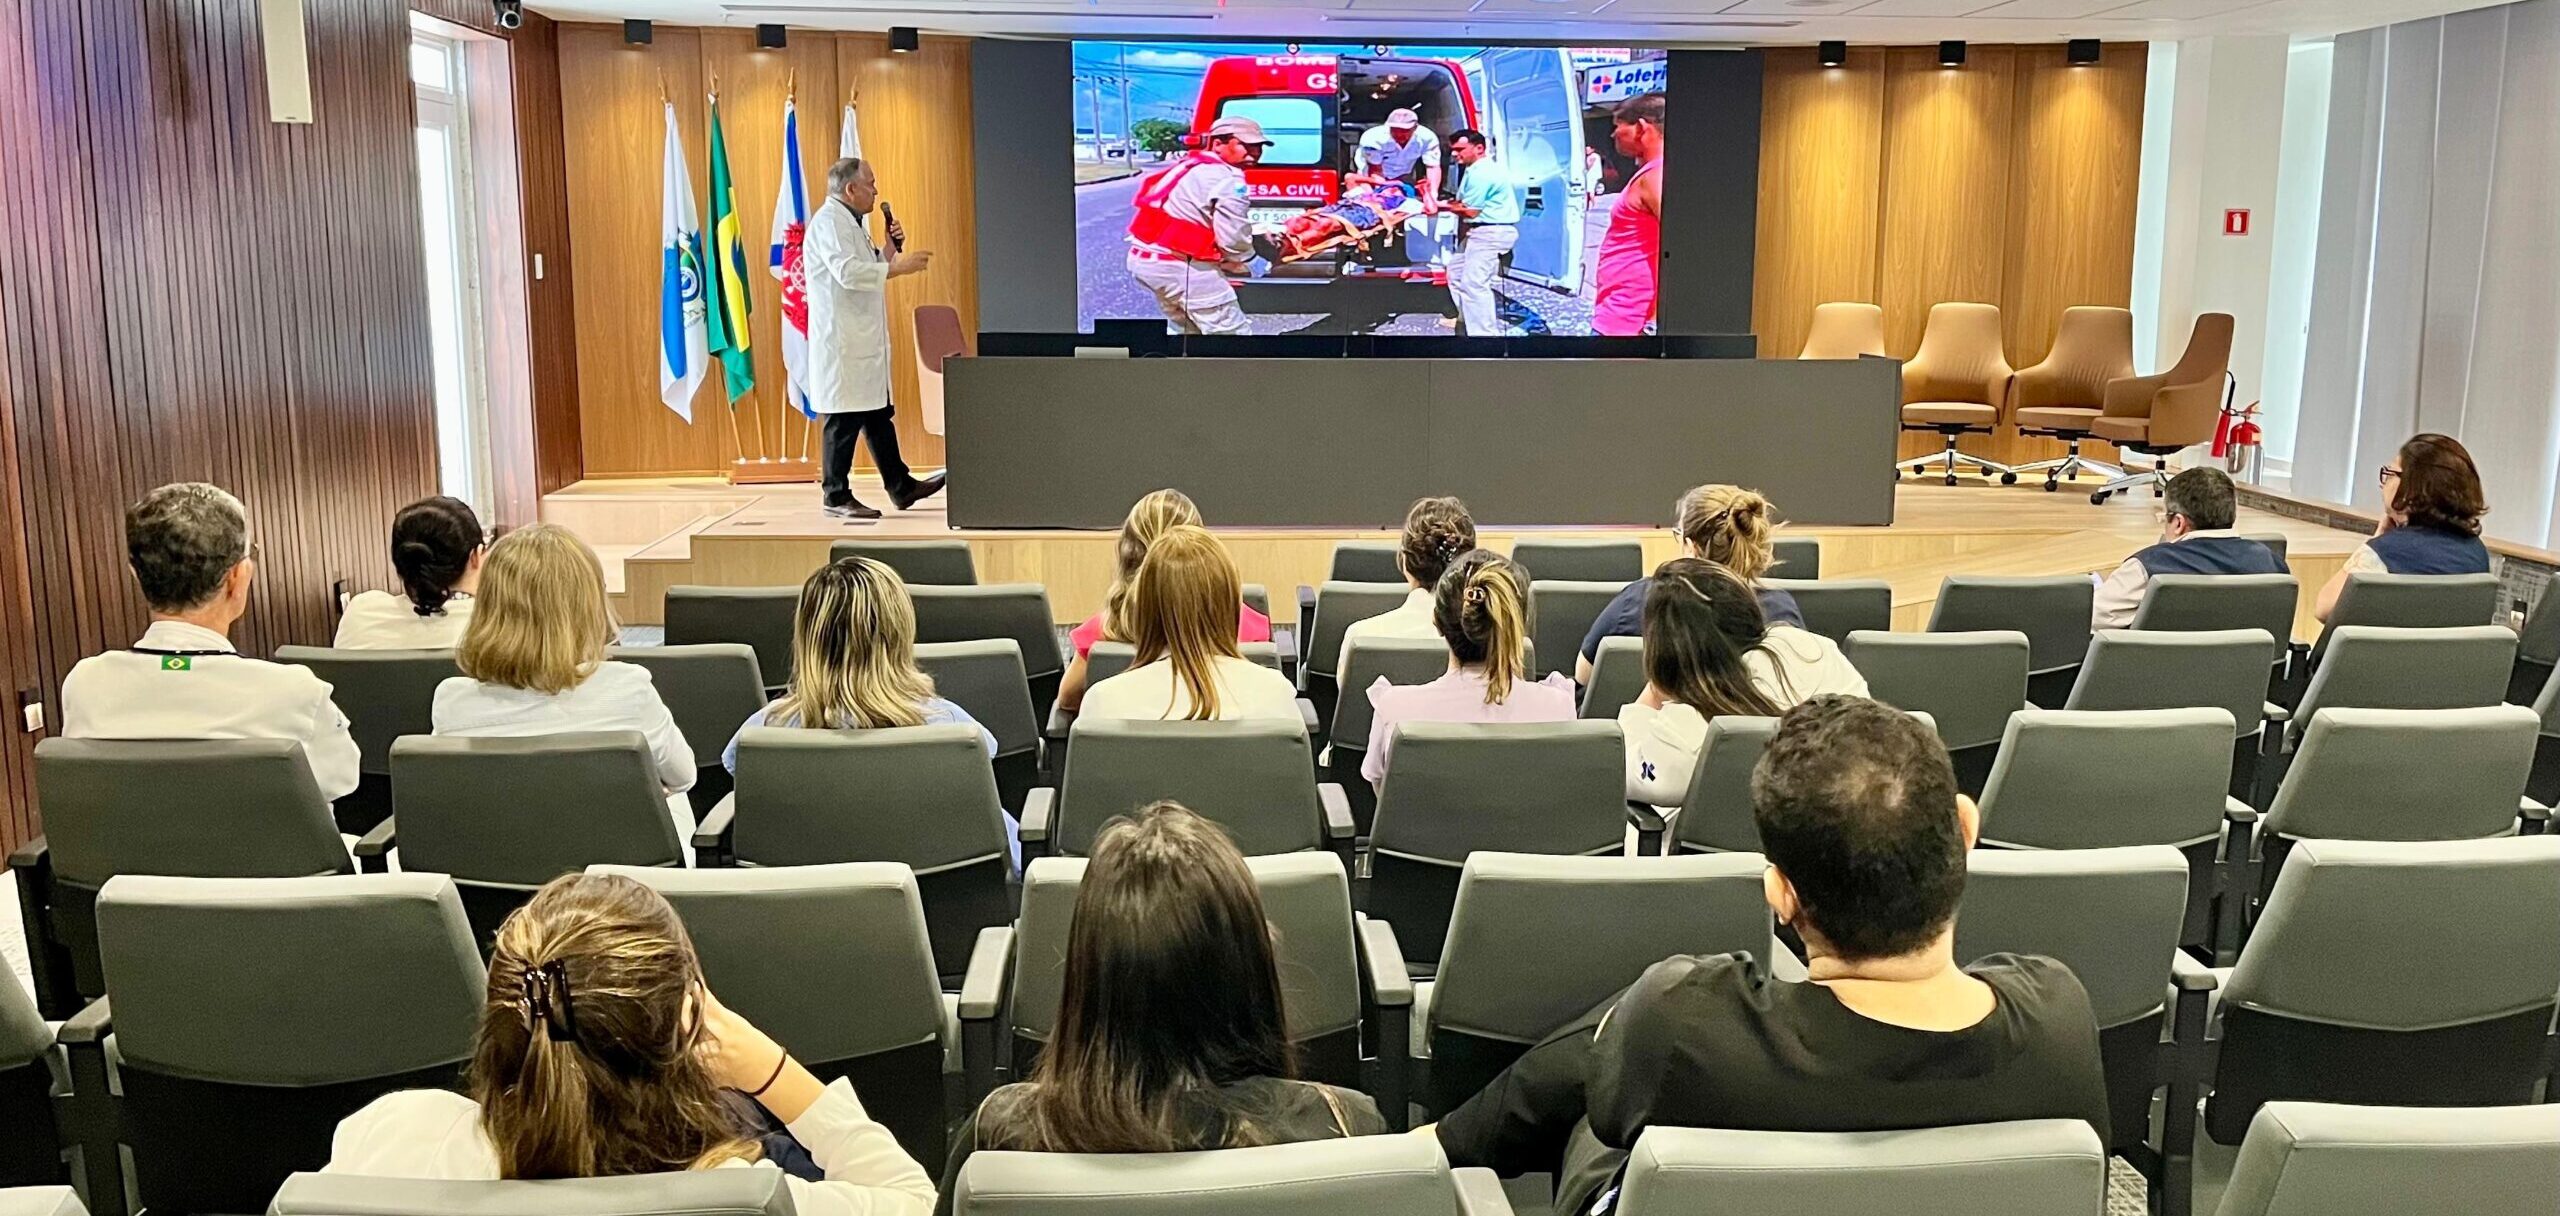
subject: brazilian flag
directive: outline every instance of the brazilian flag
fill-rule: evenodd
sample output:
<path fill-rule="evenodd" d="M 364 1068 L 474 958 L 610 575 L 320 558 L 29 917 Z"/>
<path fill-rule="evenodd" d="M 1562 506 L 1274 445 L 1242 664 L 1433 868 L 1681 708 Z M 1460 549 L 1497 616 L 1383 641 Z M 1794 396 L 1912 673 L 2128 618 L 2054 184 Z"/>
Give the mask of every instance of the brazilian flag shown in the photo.
<path fill-rule="evenodd" d="M 750 353 L 748 266 L 716 95 L 710 100 L 710 207 L 712 219 L 711 273 L 707 290 L 709 351 L 720 359 L 727 399 L 732 406 L 754 387 L 754 374 Z"/>

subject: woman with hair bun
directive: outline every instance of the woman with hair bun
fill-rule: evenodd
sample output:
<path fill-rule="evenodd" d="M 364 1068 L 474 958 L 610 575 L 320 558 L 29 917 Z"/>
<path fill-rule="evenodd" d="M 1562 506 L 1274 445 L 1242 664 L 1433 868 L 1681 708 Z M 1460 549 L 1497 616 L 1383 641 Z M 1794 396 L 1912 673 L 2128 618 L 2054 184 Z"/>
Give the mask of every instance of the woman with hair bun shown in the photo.
<path fill-rule="evenodd" d="M 1774 564 L 1775 509 L 1759 492 L 1722 483 L 1693 487 L 1675 503 L 1675 525 L 1683 557 L 1702 559 L 1725 568 L 1754 590 L 1767 625 L 1803 626 L 1802 613 L 1792 594 L 1760 585 Z M 1642 621 L 1649 580 L 1639 580 L 1622 591 L 1595 620 L 1582 643 L 1576 669 L 1576 682 L 1588 685 L 1601 640 L 1611 636 L 1642 636 Z"/>
<path fill-rule="evenodd" d="M 1476 528 L 1466 505 L 1455 497 L 1420 498 L 1410 507 L 1401 533 L 1397 563 L 1411 589 L 1405 603 L 1383 614 L 1351 623 L 1345 632 L 1336 667 L 1337 675 L 1347 668 L 1352 641 L 1362 639 L 1426 639 L 1442 636 L 1435 622 L 1434 591 L 1443 573 L 1461 557 L 1477 547 Z"/>
<path fill-rule="evenodd" d="M 458 645 L 469 623 L 486 551 L 486 533 L 470 506 L 457 498 L 438 496 L 411 503 L 395 516 L 391 532 L 391 558 L 405 591 L 366 590 L 348 599 L 333 645 L 341 649 L 450 649 Z"/>
<path fill-rule="evenodd" d="M 1405 722 L 1519 723 L 1572 721 L 1577 715 L 1577 700 L 1572 682 L 1556 672 L 1532 681 L 1526 673 L 1531 627 L 1526 573 L 1511 558 L 1478 548 L 1462 555 L 1439 578 L 1432 598 L 1434 627 L 1450 648 L 1449 671 L 1426 685 L 1395 686 L 1381 678 L 1367 690 L 1374 715 L 1361 775 L 1375 786 L 1384 780 L 1396 726 Z"/>

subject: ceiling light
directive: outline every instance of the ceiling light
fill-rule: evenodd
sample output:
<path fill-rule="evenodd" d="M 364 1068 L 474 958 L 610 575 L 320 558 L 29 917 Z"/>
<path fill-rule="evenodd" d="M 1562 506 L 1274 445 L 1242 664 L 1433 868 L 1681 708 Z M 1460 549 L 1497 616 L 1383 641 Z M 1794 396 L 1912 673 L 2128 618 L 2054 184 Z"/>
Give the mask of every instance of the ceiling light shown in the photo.
<path fill-rule="evenodd" d="M 756 26 L 757 45 L 760 49 L 771 50 L 787 49 L 787 33 L 784 25 L 773 23 L 763 23 Z"/>
<path fill-rule="evenodd" d="M 915 27 L 891 27 L 889 31 L 889 49 L 894 53 L 910 53 L 919 49 L 920 45 L 919 33 Z"/>
<path fill-rule="evenodd" d="M 1839 67 L 1845 64 L 1847 56 L 1847 43 L 1842 40 L 1825 40 L 1819 43 L 1818 56 L 1820 64 L 1825 67 Z"/>
<path fill-rule="evenodd" d="M 1962 40 L 1946 40 L 1939 43 L 1938 62 L 1941 67 L 1961 67 L 1967 60 L 1967 43 Z"/>
<path fill-rule="evenodd" d="M 2097 64 L 2101 57 L 2101 42 L 2097 39 L 2071 39 L 2067 46 L 2067 61 L 2074 66 Z"/>

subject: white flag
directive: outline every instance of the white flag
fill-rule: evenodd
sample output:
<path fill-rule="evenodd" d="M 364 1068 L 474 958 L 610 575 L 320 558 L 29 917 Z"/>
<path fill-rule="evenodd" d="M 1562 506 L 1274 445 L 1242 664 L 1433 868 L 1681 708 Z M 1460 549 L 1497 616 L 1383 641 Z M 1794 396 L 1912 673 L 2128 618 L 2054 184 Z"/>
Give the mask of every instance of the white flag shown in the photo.
<path fill-rule="evenodd" d="M 844 108 L 841 130 L 839 157 L 858 159 L 861 155 L 856 106 L 849 100 Z"/>
<path fill-rule="evenodd" d="M 783 284 L 781 344 L 786 373 L 786 400 L 811 420 L 816 414 L 806 392 L 808 345 L 805 270 L 798 259 L 809 213 L 801 170 L 795 98 L 786 98 L 780 183 L 769 243 L 769 270 Z"/>
<path fill-rule="evenodd" d="M 703 236 L 672 102 L 665 105 L 665 146 L 663 156 L 660 398 L 689 423 L 692 419 L 691 402 L 706 375 L 709 361 L 703 271 Z"/>

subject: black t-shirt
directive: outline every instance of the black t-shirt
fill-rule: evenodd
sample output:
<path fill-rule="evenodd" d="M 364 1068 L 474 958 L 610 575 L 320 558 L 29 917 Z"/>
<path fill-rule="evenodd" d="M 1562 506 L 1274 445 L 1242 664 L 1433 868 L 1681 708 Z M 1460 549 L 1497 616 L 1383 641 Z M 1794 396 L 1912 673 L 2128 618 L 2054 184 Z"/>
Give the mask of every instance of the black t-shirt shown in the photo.
<path fill-rule="evenodd" d="M 1488 1167 L 1506 1173 L 1565 1171 L 1558 1211 L 1580 1211 L 1644 1128 L 1653 1125 L 1796 1131 L 1869 1131 L 2039 1118 L 2083 1118 L 2104 1141 L 2110 1129 L 2095 1021 L 2084 989 L 2064 965 L 2043 957 L 1993 955 L 1966 969 L 1995 990 L 1994 1011 L 1975 1026 L 1948 1032 L 1907 1029 L 1867 1018 L 1845 1007 L 1824 985 L 1771 981 L 1745 954 L 1671 958 L 1652 967 L 1625 993 L 1549 1037 L 1439 1124 L 1438 1135 L 1453 1165 Z M 1585 1117 L 1591 1138 L 1614 1155 L 1560 1171 L 1568 1138 Z"/>
<path fill-rule="evenodd" d="M 1604 608 L 1587 632 L 1580 649 L 1582 658 L 1594 661 L 1602 640 L 1614 636 L 1641 637 L 1641 610 L 1651 579 L 1642 579 L 1628 585 Z M 1799 604 L 1790 592 L 1760 586 L 1755 591 L 1767 624 L 1803 627 L 1804 621 Z"/>

